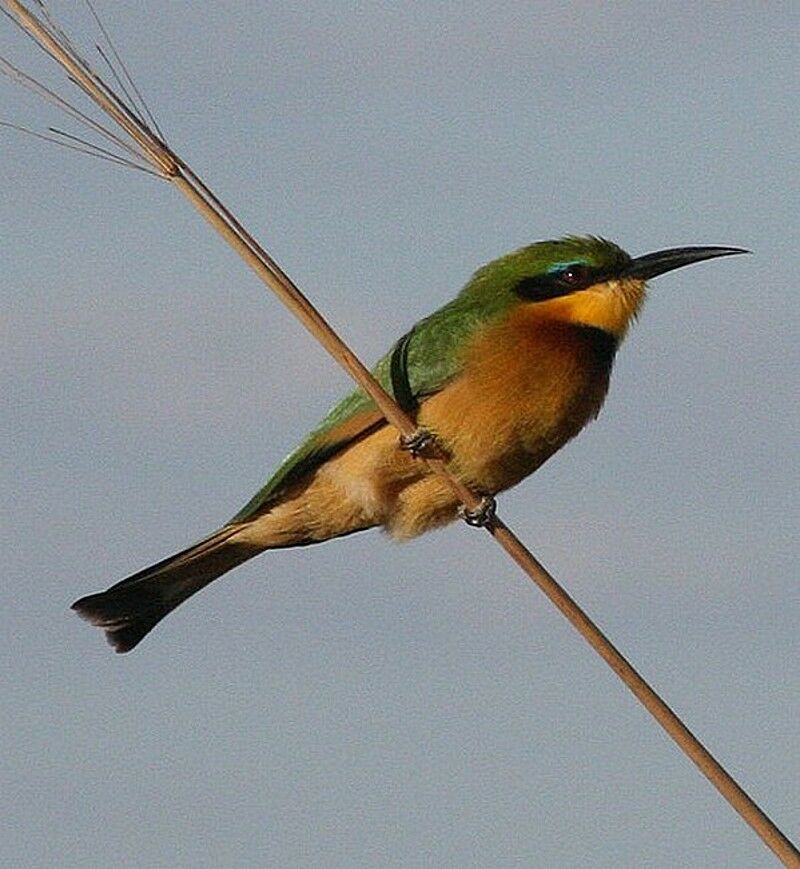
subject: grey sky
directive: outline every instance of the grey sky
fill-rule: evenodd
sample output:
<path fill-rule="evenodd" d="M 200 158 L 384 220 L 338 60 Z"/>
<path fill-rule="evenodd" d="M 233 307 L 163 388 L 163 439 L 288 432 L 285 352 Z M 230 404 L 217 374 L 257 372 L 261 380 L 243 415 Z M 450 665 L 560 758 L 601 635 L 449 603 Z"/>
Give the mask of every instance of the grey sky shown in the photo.
<path fill-rule="evenodd" d="M 168 619 L 132 655 L 121 657 L 67 610 L 69 603 L 187 545 L 233 514 L 349 382 L 168 185 L 2 132 L 2 519 L 6 599 L 0 611 L 2 802 L 0 862 L 10 865 L 313 866 L 769 867 L 773 858 L 537 591 L 484 535 L 458 525 L 401 547 L 374 532 L 309 549 L 266 554 L 214 585 Z M 607 235 L 634 254 L 686 243 L 748 246 L 756 255 L 696 266 L 656 280 L 642 318 L 619 356 L 609 401 L 597 424 L 501 502 L 501 513 L 789 836 L 800 837 L 797 459 L 798 9 L 794 3 L 338 3 L 112 4 L 96 4 L 174 146 L 241 217 L 368 362 L 408 326 L 452 296 L 479 264 L 529 241 L 575 231 Z M 1 80 L 0 118 L 39 127 L 66 122 Z M 0 52 L 41 73 L 44 63 L 7 22 L 0 24 Z M 75 35 L 95 39 L 79 4 L 55 2 L 53 9 Z"/>

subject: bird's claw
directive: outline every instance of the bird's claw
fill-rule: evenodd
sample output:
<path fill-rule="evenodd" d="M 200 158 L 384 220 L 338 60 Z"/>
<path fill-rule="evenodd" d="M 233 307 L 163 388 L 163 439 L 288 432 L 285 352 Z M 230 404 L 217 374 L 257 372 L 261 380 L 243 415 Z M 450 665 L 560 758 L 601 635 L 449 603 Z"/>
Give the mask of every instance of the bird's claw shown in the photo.
<path fill-rule="evenodd" d="M 429 451 L 433 445 L 435 440 L 434 435 L 426 429 L 422 428 L 417 428 L 411 435 L 401 435 L 399 440 L 401 449 L 408 451 L 413 458 L 419 458 Z"/>
<path fill-rule="evenodd" d="M 497 505 L 495 498 L 490 495 L 483 495 L 479 505 L 474 510 L 462 505 L 458 507 L 458 515 L 469 525 L 473 527 L 486 527 L 492 524 L 495 518 Z"/>

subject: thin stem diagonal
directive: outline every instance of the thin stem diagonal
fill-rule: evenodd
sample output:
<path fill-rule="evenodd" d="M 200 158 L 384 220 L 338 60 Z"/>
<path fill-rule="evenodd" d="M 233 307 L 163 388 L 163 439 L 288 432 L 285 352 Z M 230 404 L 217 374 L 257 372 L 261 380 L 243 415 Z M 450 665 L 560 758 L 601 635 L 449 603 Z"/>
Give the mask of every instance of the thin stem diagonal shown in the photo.
<path fill-rule="evenodd" d="M 170 180 L 200 213 L 233 248 L 375 402 L 390 424 L 404 437 L 411 437 L 416 429 L 413 419 L 387 394 L 348 346 L 343 342 L 307 298 L 215 194 L 167 144 L 113 91 L 75 50 L 52 19 L 42 20 L 18 0 L 0 0 L 0 4 L 33 39 L 57 62 L 97 106 L 129 137 L 138 155 L 152 165 L 156 173 Z M 513 560 L 542 591 L 593 648 L 599 654 L 660 725 L 785 866 L 800 869 L 800 852 L 712 755 L 503 521 L 496 517 L 485 527 Z M 446 457 L 434 453 L 420 457 L 449 484 L 468 510 L 478 510 L 482 501 L 449 472 Z"/>

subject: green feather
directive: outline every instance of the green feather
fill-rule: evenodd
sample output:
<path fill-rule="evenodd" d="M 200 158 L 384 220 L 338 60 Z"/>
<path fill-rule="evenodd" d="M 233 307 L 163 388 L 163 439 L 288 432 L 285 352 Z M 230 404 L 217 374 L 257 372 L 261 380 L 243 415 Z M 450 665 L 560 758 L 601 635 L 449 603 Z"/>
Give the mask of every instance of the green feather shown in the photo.
<path fill-rule="evenodd" d="M 519 249 L 489 263 L 477 270 L 455 299 L 416 324 L 373 368 L 372 372 L 382 387 L 406 409 L 411 410 L 418 401 L 439 391 L 460 372 L 464 350 L 479 330 L 502 317 L 522 301 L 513 291 L 521 279 L 544 274 L 556 263 L 580 261 L 601 269 L 612 268 L 627 261 L 628 255 L 615 245 L 600 238 L 570 236 L 560 240 L 539 242 Z M 298 447 L 287 456 L 264 486 L 230 521 L 234 523 L 245 521 L 277 500 L 288 487 L 318 467 L 349 444 L 353 438 L 330 441 L 327 435 L 356 415 L 376 409 L 374 403 L 359 387 L 336 404 Z"/>

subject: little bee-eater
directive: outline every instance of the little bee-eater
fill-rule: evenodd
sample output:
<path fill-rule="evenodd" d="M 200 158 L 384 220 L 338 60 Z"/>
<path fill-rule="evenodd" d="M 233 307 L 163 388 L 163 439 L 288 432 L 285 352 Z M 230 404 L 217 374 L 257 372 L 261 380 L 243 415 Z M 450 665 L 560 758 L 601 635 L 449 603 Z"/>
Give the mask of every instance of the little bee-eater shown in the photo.
<path fill-rule="evenodd" d="M 481 267 L 453 300 L 415 325 L 373 369 L 378 381 L 407 408 L 413 408 L 421 431 L 429 432 L 448 459 L 450 470 L 470 489 L 489 497 L 514 485 L 533 472 L 597 416 L 607 392 L 613 360 L 618 347 L 644 301 L 646 281 L 665 272 L 711 258 L 747 252 L 731 247 L 683 247 L 632 258 L 615 244 L 600 238 L 572 236 L 525 246 Z M 397 434 L 362 390 L 357 389 L 332 408 L 316 429 L 286 458 L 262 489 L 225 525 L 189 548 L 73 605 L 79 614 L 102 629 L 118 653 L 132 649 L 166 615 L 192 595 L 228 571 L 265 550 L 315 543 L 381 525 L 395 538 L 409 538 L 454 520 L 460 506 L 450 486 L 400 443 Z"/>

